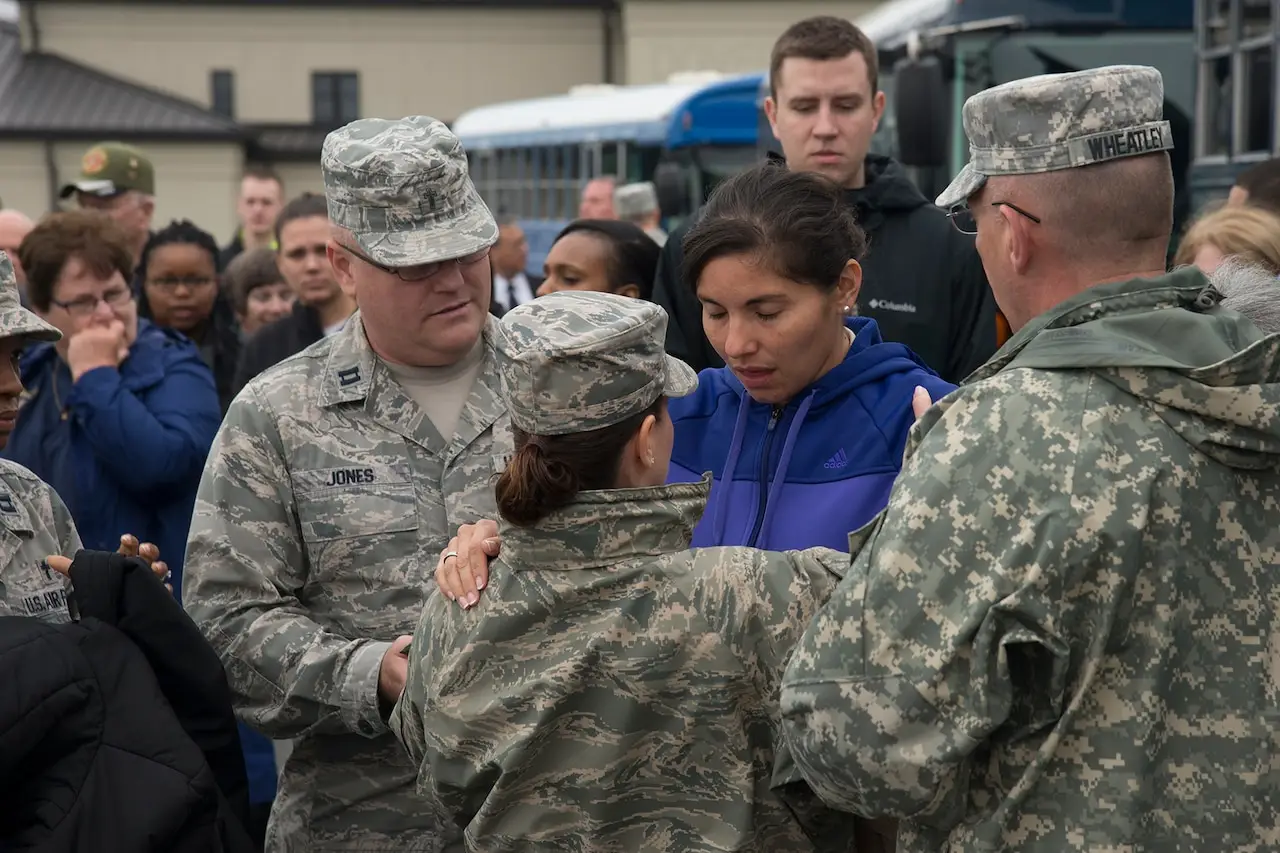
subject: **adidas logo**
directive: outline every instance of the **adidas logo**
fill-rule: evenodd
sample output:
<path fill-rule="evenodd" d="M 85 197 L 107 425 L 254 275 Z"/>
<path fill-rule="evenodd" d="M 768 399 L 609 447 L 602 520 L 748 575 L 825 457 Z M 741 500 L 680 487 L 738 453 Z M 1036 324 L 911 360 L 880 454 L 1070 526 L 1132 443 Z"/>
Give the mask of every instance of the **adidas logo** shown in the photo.
<path fill-rule="evenodd" d="M 829 469 L 841 469 L 845 467 L 849 464 L 849 460 L 843 448 L 841 448 L 830 458 L 824 463 L 824 468 Z"/>

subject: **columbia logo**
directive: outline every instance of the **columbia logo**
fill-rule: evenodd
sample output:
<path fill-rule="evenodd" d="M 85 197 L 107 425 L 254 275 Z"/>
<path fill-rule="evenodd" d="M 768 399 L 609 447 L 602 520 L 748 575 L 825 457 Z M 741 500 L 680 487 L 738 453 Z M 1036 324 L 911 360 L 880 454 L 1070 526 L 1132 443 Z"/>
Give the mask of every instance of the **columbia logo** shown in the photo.
<path fill-rule="evenodd" d="M 849 460 L 843 448 L 841 448 L 832 457 L 828 459 L 824 465 L 825 469 L 840 469 L 846 467 L 849 462 Z"/>

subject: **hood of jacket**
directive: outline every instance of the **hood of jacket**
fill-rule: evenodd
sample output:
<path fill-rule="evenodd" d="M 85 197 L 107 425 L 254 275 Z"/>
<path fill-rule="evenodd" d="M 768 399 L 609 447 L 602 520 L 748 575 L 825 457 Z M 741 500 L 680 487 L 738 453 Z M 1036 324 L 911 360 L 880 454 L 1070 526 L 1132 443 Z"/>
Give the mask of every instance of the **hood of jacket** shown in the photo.
<path fill-rule="evenodd" d="M 1144 402 L 1185 441 L 1213 460 L 1236 469 L 1268 469 L 1280 466 L 1280 334 L 1266 336 L 1250 319 L 1220 305 L 1221 295 L 1197 268 L 1183 268 L 1158 278 L 1121 281 L 1093 287 L 1024 326 L 966 385 L 1005 369 L 1023 367 L 1051 370 L 1090 370 L 1135 399 Z"/>
<path fill-rule="evenodd" d="M 887 211 L 911 211 L 930 203 L 909 178 L 903 166 L 891 158 L 883 155 L 869 154 L 864 161 L 865 173 L 864 187 L 845 190 L 846 201 L 854 209 L 858 223 L 866 231 L 875 231 L 883 222 Z M 771 151 L 768 157 L 769 162 L 785 166 L 785 158 Z"/>

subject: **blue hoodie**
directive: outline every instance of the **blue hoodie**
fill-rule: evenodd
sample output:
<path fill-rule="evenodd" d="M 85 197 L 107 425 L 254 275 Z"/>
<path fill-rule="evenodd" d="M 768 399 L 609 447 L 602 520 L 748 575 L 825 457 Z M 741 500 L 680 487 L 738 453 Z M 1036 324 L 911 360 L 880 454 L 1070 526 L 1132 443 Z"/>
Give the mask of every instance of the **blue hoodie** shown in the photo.
<path fill-rule="evenodd" d="M 669 410 L 676 429 L 669 482 L 693 482 L 710 470 L 715 478 L 707 509 L 694 533 L 693 546 L 748 545 L 774 551 L 823 546 L 847 551 L 849 533 L 864 525 L 883 509 L 901 465 L 908 432 L 914 420 L 911 402 L 915 386 L 924 386 L 935 401 L 954 390 L 904 345 L 883 342 L 874 319 L 855 317 L 845 323 L 856 335 L 845 360 L 780 408 L 755 402 L 728 368 L 709 368 L 700 373 L 698 390 L 688 397 L 669 400 Z"/>

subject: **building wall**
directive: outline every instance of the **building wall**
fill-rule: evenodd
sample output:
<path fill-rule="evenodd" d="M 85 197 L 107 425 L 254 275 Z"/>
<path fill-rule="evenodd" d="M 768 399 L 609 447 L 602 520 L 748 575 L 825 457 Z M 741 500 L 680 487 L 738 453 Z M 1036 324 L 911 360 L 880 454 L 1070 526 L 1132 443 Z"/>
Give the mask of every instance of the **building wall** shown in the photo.
<path fill-rule="evenodd" d="M 324 195 L 324 190 L 321 172 L 318 162 L 312 163 L 301 163 L 297 162 L 275 163 L 273 167 L 284 182 L 286 200 L 296 197 L 306 192 Z"/>
<path fill-rule="evenodd" d="M 243 149 L 235 143 L 167 143 L 135 142 L 153 161 L 157 180 L 155 227 L 162 227 L 173 219 L 186 218 L 214 234 L 222 242 L 229 239 L 236 227 L 235 206 L 238 177 L 243 168 Z M 0 142 L 0 195 L 6 207 L 20 210 L 37 219 L 50 210 L 50 187 L 44 147 L 40 142 Z M 78 175 L 81 159 L 88 146 L 80 143 L 56 143 L 53 147 L 59 187 Z"/>
<path fill-rule="evenodd" d="M 853 20 L 880 4 L 874 0 L 731 0 L 626 0 L 623 9 L 623 28 L 626 35 L 626 82 L 634 84 L 664 81 L 673 72 L 691 70 L 713 70 L 729 73 L 750 72 L 767 68 L 772 44 L 791 23 L 816 15 L 836 15 Z"/>
<path fill-rule="evenodd" d="M 43 145 L 36 142 L 25 142 L 5 141 L 0 143 L 0 198 L 5 208 L 20 211 L 35 219 L 48 210 L 50 193 Z"/>
<path fill-rule="evenodd" d="M 235 73 L 235 119 L 249 123 L 309 123 L 312 119 L 311 73 L 315 71 L 359 71 L 361 108 L 363 115 L 389 117 L 426 113 L 450 121 L 469 108 L 495 102 L 565 92 L 574 84 L 604 81 L 605 15 L 597 9 L 315 8 L 304 9 L 131 4 L 126 2 L 24 3 L 29 44 L 31 15 L 36 14 L 42 50 L 56 52 L 133 82 L 163 89 L 210 107 L 211 101 L 210 71 L 227 68 Z"/>

